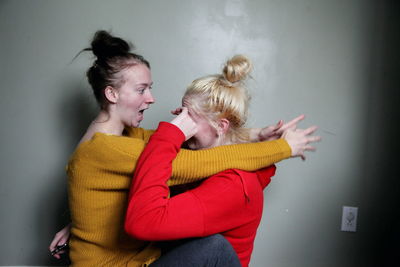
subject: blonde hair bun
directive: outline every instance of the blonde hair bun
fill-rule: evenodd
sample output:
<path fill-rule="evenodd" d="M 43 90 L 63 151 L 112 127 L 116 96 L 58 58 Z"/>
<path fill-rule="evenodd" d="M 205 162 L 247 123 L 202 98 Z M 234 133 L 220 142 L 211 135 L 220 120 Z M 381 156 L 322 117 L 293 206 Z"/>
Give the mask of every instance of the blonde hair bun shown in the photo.
<path fill-rule="evenodd" d="M 225 63 L 225 65 L 223 69 L 223 75 L 226 80 L 232 83 L 234 83 L 245 80 L 248 76 L 252 69 L 252 64 L 250 59 L 243 55 L 235 55 Z"/>

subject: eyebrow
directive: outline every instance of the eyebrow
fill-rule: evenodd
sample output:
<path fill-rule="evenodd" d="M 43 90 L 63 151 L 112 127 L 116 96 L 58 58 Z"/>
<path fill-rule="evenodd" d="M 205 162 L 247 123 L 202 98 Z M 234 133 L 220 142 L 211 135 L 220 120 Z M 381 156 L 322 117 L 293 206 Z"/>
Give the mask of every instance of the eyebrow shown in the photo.
<path fill-rule="evenodd" d="M 155 83 L 152 82 L 150 83 L 139 83 L 135 85 L 138 86 L 144 86 L 142 85 L 147 86 L 151 86 Z"/>

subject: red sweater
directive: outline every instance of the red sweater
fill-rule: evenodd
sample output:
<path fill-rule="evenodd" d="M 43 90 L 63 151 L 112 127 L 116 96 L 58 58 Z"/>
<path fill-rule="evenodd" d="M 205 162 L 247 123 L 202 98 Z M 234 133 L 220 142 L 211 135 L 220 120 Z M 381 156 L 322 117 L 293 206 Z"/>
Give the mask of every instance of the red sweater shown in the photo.
<path fill-rule="evenodd" d="M 125 223 L 125 231 L 137 239 L 154 241 L 165 240 L 171 240 L 194 237 L 202 237 L 220 233 L 229 241 L 235 250 L 243 266 L 248 266 L 258 225 L 261 219 L 263 206 L 263 189 L 267 186 L 275 172 L 275 166 L 254 172 L 249 172 L 233 169 L 224 171 L 212 176 L 204 181 L 197 188 L 169 198 L 169 189 L 166 183 L 171 175 L 172 163 L 185 139 L 183 134 L 176 126 L 162 121 L 157 130 L 153 135 L 139 159 L 135 172 L 130 191 L 129 200 Z"/>

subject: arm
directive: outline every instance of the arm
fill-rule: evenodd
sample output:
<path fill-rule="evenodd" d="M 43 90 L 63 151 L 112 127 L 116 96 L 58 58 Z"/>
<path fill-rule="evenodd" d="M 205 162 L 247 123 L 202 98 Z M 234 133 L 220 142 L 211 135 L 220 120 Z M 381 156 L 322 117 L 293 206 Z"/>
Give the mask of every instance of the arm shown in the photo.
<path fill-rule="evenodd" d="M 168 185 L 175 185 L 188 183 L 202 179 L 224 170 L 234 168 L 250 171 L 252 171 L 269 166 L 291 156 L 291 149 L 286 140 L 282 139 L 256 143 L 249 143 L 221 146 L 213 148 L 195 151 L 193 150 L 181 149 L 173 163 L 173 167 L 172 178 L 168 181 Z M 118 159 L 118 166 L 114 164 L 108 168 L 122 168 L 119 166 L 126 166 L 132 174 L 136 164 L 137 160 L 143 150 L 147 140 L 154 131 L 145 130 L 140 128 L 130 128 L 128 131 L 128 136 L 133 138 L 113 136 L 107 136 L 103 139 L 107 150 L 110 149 L 119 154 Z"/>
<path fill-rule="evenodd" d="M 168 181 L 168 185 L 175 185 L 188 183 L 202 179 L 224 170 L 234 168 L 251 171 L 266 167 L 285 159 L 299 156 L 304 159 L 304 152 L 316 149 L 308 144 L 312 142 L 320 141 L 320 137 L 316 136 L 311 136 L 317 127 L 311 127 L 305 130 L 298 129 L 296 130 L 284 127 L 285 131 L 281 139 L 256 143 L 249 143 L 221 146 L 209 149 L 195 151 L 182 149 L 176 158 L 173 162 L 173 167 L 172 178 Z M 133 135 L 139 138 L 134 138 L 111 136 L 107 136 L 106 144 L 107 148 L 112 150 L 118 154 L 118 164 L 109 165 L 109 161 L 104 165 L 115 169 L 128 168 L 129 173 L 133 173 L 137 160 L 144 148 L 146 141 L 153 132 L 139 128 L 132 130 L 140 132 Z M 298 121 L 302 119 L 302 115 L 285 124 L 293 128 Z M 105 152 L 109 155 L 109 149 Z"/>
<path fill-rule="evenodd" d="M 181 149 L 173 163 L 173 169 L 172 178 L 168 182 L 169 185 L 173 185 L 195 181 L 199 178 L 208 177 L 223 170 L 235 168 L 250 171 L 254 171 L 271 165 L 291 156 L 291 149 L 286 140 L 282 139 L 277 140 L 257 143 L 250 143 L 221 146 L 209 149 L 193 151 L 191 150 Z"/>
<path fill-rule="evenodd" d="M 235 216 L 238 210 L 246 211 L 246 200 L 239 174 L 232 170 L 218 174 L 210 178 L 197 188 L 168 199 L 169 189 L 166 183 L 171 174 L 171 164 L 185 138 L 181 131 L 173 125 L 166 123 L 160 123 L 159 129 L 152 137 L 141 156 L 137 166 L 131 188 L 125 224 L 125 230 L 136 238 L 144 240 L 167 240 L 203 236 L 225 231 L 243 225 L 243 216 Z M 274 169 L 266 173 L 273 175 Z M 255 219 L 248 215 L 248 221 Z"/>

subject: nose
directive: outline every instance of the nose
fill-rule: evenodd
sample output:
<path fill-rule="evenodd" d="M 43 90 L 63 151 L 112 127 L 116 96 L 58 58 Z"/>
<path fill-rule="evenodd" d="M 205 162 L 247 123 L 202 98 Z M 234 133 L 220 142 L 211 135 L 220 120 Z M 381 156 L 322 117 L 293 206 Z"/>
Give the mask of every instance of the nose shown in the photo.
<path fill-rule="evenodd" d="M 156 101 L 155 100 L 150 90 L 148 90 L 148 93 L 146 97 L 146 103 L 151 104 L 152 104 Z"/>

